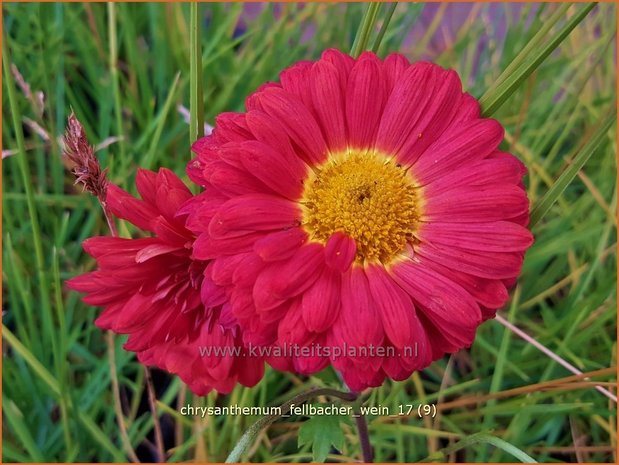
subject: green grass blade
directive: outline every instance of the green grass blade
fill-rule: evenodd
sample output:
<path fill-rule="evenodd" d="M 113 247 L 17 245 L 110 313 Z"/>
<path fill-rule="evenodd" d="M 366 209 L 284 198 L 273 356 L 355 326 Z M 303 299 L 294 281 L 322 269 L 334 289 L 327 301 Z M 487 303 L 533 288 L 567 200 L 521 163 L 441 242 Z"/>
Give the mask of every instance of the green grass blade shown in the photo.
<path fill-rule="evenodd" d="M 202 67 L 201 30 L 199 13 L 200 9 L 197 2 L 190 3 L 190 145 L 204 135 L 204 119 L 203 96 Z"/>
<path fill-rule="evenodd" d="M 124 157 L 125 151 L 124 133 L 123 126 L 122 103 L 121 104 L 118 64 L 118 48 L 117 25 L 116 4 L 112 2 L 108 2 L 108 23 L 109 45 L 109 68 L 112 84 L 112 89 L 114 101 L 114 110 L 116 126 L 116 136 L 120 138 L 118 145 L 118 149 L 121 161 L 123 164 L 125 161 Z"/>
<path fill-rule="evenodd" d="M 382 3 L 372 2 L 374 3 L 369 3 L 363 17 L 362 23 L 357 32 L 350 54 L 356 59 L 364 50 L 367 50 L 371 33 L 374 27 L 381 4 Z"/>
<path fill-rule="evenodd" d="M 390 23 L 391 19 L 398 4 L 397 2 L 393 2 L 388 5 L 386 14 L 378 34 L 376 38 L 372 47 L 372 51 L 377 54 L 381 44 L 381 43 Z"/>
<path fill-rule="evenodd" d="M 24 420 L 24 415 L 14 403 L 3 395 L 2 408 L 5 420 L 10 426 L 12 431 L 21 442 L 21 446 L 26 450 L 29 455 L 30 460 L 34 462 L 45 462 L 44 457 L 31 434 Z"/>
<path fill-rule="evenodd" d="M 483 115 L 487 117 L 492 115 L 512 94 L 539 66 L 563 41 L 570 33 L 587 15 L 597 4 L 593 3 L 585 6 L 567 22 L 555 36 L 543 47 L 535 51 L 531 51 L 531 56 L 524 59 L 520 65 L 509 74 L 497 87 L 486 92 L 479 100 Z"/>
<path fill-rule="evenodd" d="M 4 324 L 2 327 L 2 336 L 8 343 L 28 364 L 38 376 L 50 389 L 55 395 L 60 396 L 61 394 L 60 389 L 57 382 L 48 370 L 41 363 L 15 336 Z"/>
<path fill-rule="evenodd" d="M 478 444 L 490 444 L 508 453 L 523 463 L 539 463 L 524 452 L 513 445 L 499 438 L 486 433 L 477 433 L 461 440 L 457 443 L 451 446 L 445 448 L 423 460 L 420 462 L 430 462 L 443 459 L 452 453 L 467 447 Z"/>
<path fill-rule="evenodd" d="M 498 86 L 506 80 L 526 59 L 529 56 L 544 42 L 552 28 L 567 12 L 572 4 L 570 3 L 564 3 L 547 19 L 544 21 L 542 26 L 506 68 L 492 85 L 487 89 L 486 93 L 494 92 Z"/>
<path fill-rule="evenodd" d="M 78 412 L 78 418 L 82 424 L 90 434 L 102 447 L 104 449 L 111 454 L 115 461 L 120 462 L 125 462 L 126 460 L 125 456 L 120 452 L 120 448 L 114 445 L 107 436 L 94 422 L 90 417 L 83 412 Z"/>
<path fill-rule="evenodd" d="M 27 159 L 21 115 L 17 99 L 15 85 L 10 66 L 10 57 L 6 39 L 3 35 L 2 46 L 2 55 L 5 83 L 9 99 L 9 103 L 18 150 L 17 161 L 26 196 L 28 210 L 31 227 L 39 289 L 45 329 L 51 332 L 51 311 L 49 287 L 45 267 L 45 262 L 42 237 L 38 214 L 35 203 L 32 179 Z M 52 348 L 56 348 L 55 337 L 51 333 Z"/>
<path fill-rule="evenodd" d="M 140 166 L 146 169 L 151 169 L 153 163 L 156 157 L 157 150 L 159 150 L 159 144 L 168 114 L 172 106 L 177 90 L 180 77 L 180 73 L 177 73 L 171 86 L 167 97 L 163 107 L 159 116 L 158 115 L 159 120 L 156 127 L 154 134 L 151 139 L 151 142 L 148 151 L 144 157 Z"/>
<path fill-rule="evenodd" d="M 613 103 L 611 111 L 597 127 L 597 129 L 584 144 L 567 169 L 563 172 L 537 204 L 533 208 L 531 212 L 530 227 L 534 227 L 545 215 L 571 182 L 597 149 L 601 143 L 606 137 L 608 132 L 612 127 L 616 118 L 615 102 Z"/>

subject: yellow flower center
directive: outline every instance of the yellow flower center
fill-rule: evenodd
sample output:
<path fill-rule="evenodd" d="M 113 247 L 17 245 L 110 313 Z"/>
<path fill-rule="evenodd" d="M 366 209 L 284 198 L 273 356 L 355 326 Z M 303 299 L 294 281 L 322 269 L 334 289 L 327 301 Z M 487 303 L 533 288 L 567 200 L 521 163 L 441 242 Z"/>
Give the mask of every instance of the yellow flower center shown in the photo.
<path fill-rule="evenodd" d="M 333 233 L 340 231 L 355 239 L 357 249 L 356 262 L 361 263 L 378 261 L 386 265 L 412 240 L 418 218 L 416 190 L 411 178 L 404 169 L 394 161 L 379 153 L 373 152 L 350 151 L 345 153 L 333 155 L 306 180 L 303 197 L 301 201 L 303 209 L 303 225 L 311 239 L 325 243 Z"/>

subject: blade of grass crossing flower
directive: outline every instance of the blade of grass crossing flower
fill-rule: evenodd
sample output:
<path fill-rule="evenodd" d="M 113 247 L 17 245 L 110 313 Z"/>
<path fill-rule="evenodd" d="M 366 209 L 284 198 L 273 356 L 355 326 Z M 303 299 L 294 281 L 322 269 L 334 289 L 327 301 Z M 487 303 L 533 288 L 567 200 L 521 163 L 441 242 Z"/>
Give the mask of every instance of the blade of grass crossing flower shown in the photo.
<path fill-rule="evenodd" d="M 351 55 L 356 58 L 365 50 L 367 50 L 371 33 L 374 27 L 381 4 L 382 3 L 372 2 L 374 3 L 369 3 L 366 10 L 360 27 L 357 32 L 351 51 Z"/>
<path fill-rule="evenodd" d="M 372 47 L 372 52 L 377 53 L 378 52 L 380 45 L 385 34 L 395 10 L 398 4 L 397 2 L 392 2 L 387 5 L 387 9 L 386 14 L 378 34 L 376 38 Z"/>
<path fill-rule="evenodd" d="M 487 91 L 480 99 L 480 103 L 483 115 L 487 117 L 493 114 L 512 94 L 539 66 L 561 43 L 570 33 L 587 15 L 597 4 L 588 4 L 580 9 L 560 30 L 546 45 L 534 52 L 526 59 L 495 88 Z"/>
<path fill-rule="evenodd" d="M 572 181 L 576 177 L 578 173 L 593 154 L 607 135 L 608 131 L 613 127 L 616 117 L 615 103 L 613 103 L 610 112 L 598 126 L 596 131 L 590 137 L 580 150 L 566 170 L 561 174 L 542 198 L 533 208 L 531 212 L 530 228 L 534 227 L 545 215 L 563 192 Z"/>
<path fill-rule="evenodd" d="M 201 36 L 201 28 L 199 10 L 199 3 L 193 1 L 190 5 L 190 145 L 204 135 L 203 128 L 204 113 L 203 104 L 202 65 Z"/>

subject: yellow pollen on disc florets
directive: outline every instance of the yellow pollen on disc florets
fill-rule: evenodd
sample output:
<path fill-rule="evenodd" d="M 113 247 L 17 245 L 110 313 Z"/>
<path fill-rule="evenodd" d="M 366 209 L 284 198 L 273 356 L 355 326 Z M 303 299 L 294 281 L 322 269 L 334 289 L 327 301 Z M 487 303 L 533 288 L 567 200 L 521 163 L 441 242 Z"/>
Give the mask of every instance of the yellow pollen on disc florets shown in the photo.
<path fill-rule="evenodd" d="M 407 242 L 412 241 L 418 218 L 416 191 L 411 178 L 403 168 L 392 160 L 378 153 L 371 152 L 349 151 L 351 152 L 330 157 L 306 182 L 302 201 L 303 211 L 303 225 L 312 239 L 325 243 L 333 233 L 340 231 L 355 239 L 357 250 L 356 261 L 359 263 L 379 261 L 386 264 L 405 248 Z"/>

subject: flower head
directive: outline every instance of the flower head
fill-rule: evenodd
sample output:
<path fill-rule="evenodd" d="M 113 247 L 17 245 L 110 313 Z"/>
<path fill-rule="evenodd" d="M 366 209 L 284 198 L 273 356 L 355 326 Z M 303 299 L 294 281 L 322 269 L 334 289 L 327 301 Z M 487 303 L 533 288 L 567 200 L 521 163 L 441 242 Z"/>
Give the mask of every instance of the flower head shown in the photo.
<path fill-rule="evenodd" d="M 191 256 L 194 236 L 185 226 L 186 215 L 180 207 L 198 201 L 176 175 L 164 168 L 157 173 L 141 169 L 138 173 L 136 183 L 142 199 L 137 199 L 113 184 L 108 184 L 106 200 L 109 210 L 116 216 L 128 221 L 144 232 L 152 233 L 151 237 L 128 239 L 116 237 L 93 237 L 84 242 L 84 249 L 97 260 L 98 270 L 73 278 L 67 282 L 70 288 L 87 294 L 83 301 L 91 305 L 100 306 L 105 309 L 95 322 L 101 328 L 129 335 L 125 349 L 136 352 L 140 361 L 178 374 L 196 394 L 205 394 L 213 388 L 221 392 L 229 392 L 237 382 L 250 386 L 258 382 L 264 373 L 261 359 L 246 359 L 238 351 L 242 346 L 241 333 L 228 305 L 223 301 L 224 292 L 212 286 L 207 294 L 208 278 L 204 276 L 210 266 L 207 261 L 193 260 Z M 216 354 L 201 354 L 200 347 L 218 348 Z"/>
<path fill-rule="evenodd" d="M 219 115 L 213 134 L 194 143 L 195 158 L 188 166 L 188 175 L 207 190 L 191 209 L 187 225 L 197 236 L 193 258 L 212 261 L 210 279 L 225 290 L 232 312 L 242 328 L 245 342 L 272 346 L 321 344 L 346 355 L 338 358 L 326 355 L 273 357 L 268 361 L 275 367 L 311 374 L 332 362 L 353 390 L 381 384 L 385 377 L 401 380 L 441 356 L 471 345 L 480 322 L 490 317 L 508 300 L 507 288 L 520 273 L 524 253 L 534 240 L 528 229 L 528 200 L 521 180 L 527 170 L 513 155 L 499 150 L 504 131 L 497 121 L 481 117 L 477 101 L 462 90 L 458 74 L 427 62 L 410 63 L 400 54 L 391 54 L 383 61 L 368 52 L 356 60 L 336 50 L 327 50 L 317 62 L 299 62 L 281 73 L 279 83 L 267 83 L 246 99 L 246 112 Z M 361 350 L 380 346 L 386 356 Z"/>

